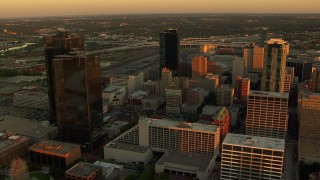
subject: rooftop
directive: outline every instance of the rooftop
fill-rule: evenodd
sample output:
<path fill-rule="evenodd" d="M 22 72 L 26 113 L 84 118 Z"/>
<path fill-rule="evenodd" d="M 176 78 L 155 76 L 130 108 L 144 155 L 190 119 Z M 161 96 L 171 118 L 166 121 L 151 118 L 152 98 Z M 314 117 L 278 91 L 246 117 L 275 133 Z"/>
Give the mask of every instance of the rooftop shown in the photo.
<path fill-rule="evenodd" d="M 111 148 L 123 150 L 129 150 L 135 152 L 141 153 L 145 153 L 146 151 L 150 149 L 150 147 L 146 147 L 137 145 L 124 143 L 113 141 L 109 143 L 106 146 Z"/>
<path fill-rule="evenodd" d="M 57 127 L 51 126 L 47 126 L 46 123 L 43 123 L 32 121 L 28 119 L 21 118 L 9 116 L 0 116 L 0 131 L 4 131 L 4 130 L 17 133 L 18 134 L 30 137 L 34 137 L 39 138 L 44 136 L 53 131 L 57 131 Z"/>
<path fill-rule="evenodd" d="M 101 169 L 101 167 L 97 165 L 92 164 L 84 162 L 80 162 L 78 163 L 66 171 L 66 174 L 71 175 L 86 177 L 90 176 L 90 175 L 95 173 Z"/>
<path fill-rule="evenodd" d="M 118 90 L 120 88 L 118 86 L 110 85 L 106 87 L 101 91 L 106 92 L 114 92 Z"/>
<path fill-rule="evenodd" d="M 54 154 L 53 155 L 62 157 L 69 156 L 69 152 L 70 152 L 78 148 L 80 149 L 80 145 L 79 145 L 68 143 L 57 141 L 49 140 L 51 141 L 45 141 L 38 143 L 35 144 L 30 147 L 29 148 L 29 149 L 34 151 L 39 152 L 50 154 Z"/>
<path fill-rule="evenodd" d="M 271 138 L 254 136 L 244 135 L 240 134 L 228 133 L 226 137 L 223 142 L 223 144 L 228 144 L 244 146 L 260 148 L 267 149 L 277 150 L 284 151 L 285 145 L 285 141 L 282 139 Z"/>
<path fill-rule="evenodd" d="M 198 123 L 190 123 L 182 121 L 177 121 L 166 119 L 158 119 L 146 118 L 141 120 L 146 121 L 147 121 L 149 125 L 153 126 L 164 127 L 180 128 L 198 130 L 210 132 L 216 132 L 219 127 L 211 125 L 206 125 Z"/>
<path fill-rule="evenodd" d="M 162 165 L 166 163 L 175 164 L 186 166 L 187 166 L 198 169 L 200 171 L 205 171 L 208 166 L 209 165 L 211 160 L 214 158 L 213 154 L 193 153 L 188 153 L 180 152 L 175 150 L 171 150 L 162 156 L 158 162 L 156 164 Z"/>
<path fill-rule="evenodd" d="M 6 151 L 12 147 L 16 146 L 22 143 L 29 141 L 30 139 L 26 137 L 22 136 L 13 135 L 10 133 L 5 133 L 0 131 L 0 154 L 5 151 Z"/>
<path fill-rule="evenodd" d="M 264 91 L 257 91 L 251 90 L 249 94 L 249 96 L 254 96 L 269 97 L 284 98 L 289 98 L 289 94 L 287 93 L 270 92 Z"/>
<path fill-rule="evenodd" d="M 299 58 L 292 59 L 288 59 L 287 62 L 296 63 L 304 64 L 308 63 L 312 63 L 313 61 L 313 59 L 309 57 L 297 57 Z"/>

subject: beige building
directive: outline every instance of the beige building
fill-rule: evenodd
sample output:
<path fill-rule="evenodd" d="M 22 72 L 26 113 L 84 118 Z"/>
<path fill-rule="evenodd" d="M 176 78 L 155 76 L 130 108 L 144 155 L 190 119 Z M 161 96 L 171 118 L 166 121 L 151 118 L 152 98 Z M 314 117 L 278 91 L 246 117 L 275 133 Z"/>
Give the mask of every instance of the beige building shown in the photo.
<path fill-rule="evenodd" d="M 173 80 L 172 71 L 168 70 L 170 69 L 164 68 L 163 68 L 161 72 L 160 89 L 160 96 L 165 97 L 166 93 L 166 88 L 170 87 L 173 83 Z"/>
<path fill-rule="evenodd" d="M 150 110 L 154 111 L 156 110 L 165 102 L 163 97 L 157 96 L 148 96 L 143 99 L 142 100 L 142 110 Z"/>
<path fill-rule="evenodd" d="M 13 94 L 13 104 L 15 108 L 27 109 L 31 109 L 48 110 L 49 108 L 49 104 L 48 106 L 49 101 L 48 98 L 48 94 L 44 93 L 45 92 L 33 91 L 21 91 Z"/>
<path fill-rule="evenodd" d="M 153 81 L 150 80 L 146 81 L 143 85 L 143 86 L 142 90 L 147 91 L 148 91 L 150 95 L 159 96 L 160 94 L 160 89 L 159 82 L 157 81 Z"/>
<path fill-rule="evenodd" d="M 179 114 L 181 113 L 182 97 L 182 90 L 176 88 L 172 86 L 165 89 L 166 95 L 165 93 L 166 101 L 166 113 L 169 114 Z"/>
<path fill-rule="evenodd" d="M 262 47 L 252 45 L 252 46 L 244 48 L 244 55 L 243 55 L 245 63 L 245 68 L 247 72 L 263 72 L 264 62 L 264 48 Z"/>
<path fill-rule="evenodd" d="M 112 85 L 105 87 L 102 91 L 102 96 L 103 104 L 105 105 L 110 104 L 113 106 L 120 106 L 124 104 L 126 100 L 127 95 L 126 91 L 126 87 L 124 86 L 117 86 Z"/>
<path fill-rule="evenodd" d="M 291 88 L 294 81 L 295 76 L 294 75 L 294 68 L 292 67 L 286 67 L 286 71 L 284 83 L 284 92 L 285 92 L 289 93 Z"/>
<path fill-rule="evenodd" d="M 71 179 L 76 180 L 100 180 L 103 178 L 102 171 L 102 167 L 92 164 L 84 162 L 79 162 L 65 172 L 65 175 L 66 179 L 71 180 Z"/>
<path fill-rule="evenodd" d="M 320 163 L 320 152 L 319 154 L 320 146 L 320 93 L 311 93 L 307 91 L 300 90 L 298 102 L 299 116 L 299 123 L 300 127 L 299 132 L 299 139 L 298 143 L 299 151 L 298 149 L 299 155 L 299 161 L 303 161 L 308 164 L 312 164 L 314 162 Z"/>
<path fill-rule="evenodd" d="M 137 90 L 141 90 L 143 87 L 144 80 L 144 76 L 142 72 L 140 72 L 136 75 L 121 75 L 110 77 L 110 85 L 117 86 L 122 86 L 126 87 L 126 95 L 132 94 L 133 92 Z"/>
<path fill-rule="evenodd" d="M 276 138 L 285 139 L 287 131 L 288 123 L 288 100 L 289 96 L 288 93 L 267 92 L 263 91 L 250 91 L 247 104 L 246 135 Z"/>
<path fill-rule="evenodd" d="M 230 85 L 222 85 L 218 88 L 217 93 L 217 97 L 216 95 L 217 100 L 217 104 L 219 105 L 228 106 L 233 104 L 234 90 L 234 88 L 229 86 Z"/>
<path fill-rule="evenodd" d="M 241 58 L 238 57 L 234 59 L 232 65 L 232 83 L 233 87 L 235 87 L 236 77 L 239 76 L 243 77 L 244 75 L 244 60 L 245 59 Z"/>
<path fill-rule="evenodd" d="M 266 50 L 265 55 L 265 62 L 263 74 L 261 82 L 261 91 L 280 92 L 280 93 L 284 92 L 284 83 L 286 71 L 286 62 L 287 56 L 289 52 L 289 46 L 287 42 L 281 39 L 270 39 L 267 43 L 265 47 Z"/>
<path fill-rule="evenodd" d="M 258 179 L 271 180 L 282 180 L 283 178 L 285 143 L 283 139 L 268 138 L 264 137 L 250 136 L 246 135 L 229 133 L 223 142 L 222 148 L 221 171 L 221 180 L 239 179 L 240 180 Z"/>
<path fill-rule="evenodd" d="M 137 126 L 135 126 L 118 137 L 104 147 L 104 151 L 105 159 L 112 159 L 123 162 L 145 163 L 152 158 L 152 151 L 162 152 L 166 152 L 169 150 L 175 150 L 188 153 L 200 153 L 213 155 L 215 160 L 219 152 L 220 128 L 212 125 L 206 125 L 202 124 L 181 122 L 165 119 L 156 119 L 141 117 Z"/>
<path fill-rule="evenodd" d="M 173 85 L 178 88 L 180 89 L 184 89 L 189 87 L 189 79 L 187 77 L 177 76 L 179 77 L 174 77 L 173 81 Z"/>

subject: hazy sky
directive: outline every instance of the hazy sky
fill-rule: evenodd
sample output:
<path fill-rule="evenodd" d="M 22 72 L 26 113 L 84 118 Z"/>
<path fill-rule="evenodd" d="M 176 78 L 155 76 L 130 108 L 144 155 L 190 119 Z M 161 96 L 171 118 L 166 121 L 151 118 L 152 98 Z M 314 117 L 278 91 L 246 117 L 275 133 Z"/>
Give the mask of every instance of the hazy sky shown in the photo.
<path fill-rule="evenodd" d="M 0 7 L 0 18 L 11 17 L 47 16 L 94 14 L 111 14 L 134 13 L 202 13 L 200 12 L 209 13 L 234 12 L 237 13 L 316 13 L 320 13 L 320 0 L 1 0 Z"/>

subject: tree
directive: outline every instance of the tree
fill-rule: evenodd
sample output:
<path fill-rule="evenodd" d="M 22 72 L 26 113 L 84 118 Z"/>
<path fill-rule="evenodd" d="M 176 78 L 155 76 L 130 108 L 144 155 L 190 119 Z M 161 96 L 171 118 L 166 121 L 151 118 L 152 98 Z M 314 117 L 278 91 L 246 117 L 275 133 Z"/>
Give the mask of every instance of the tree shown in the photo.
<path fill-rule="evenodd" d="M 126 175 L 125 180 L 137 180 L 138 179 L 136 175 L 135 174 L 131 174 L 127 176 Z"/>
<path fill-rule="evenodd" d="M 169 180 L 169 176 L 164 173 L 160 173 L 155 179 L 156 180 Z"/>
<path fill-rule="evenodd" d="M 154 179 L 153 176 L 153 175 L 150 169 L 146 169 L 140 174 L 139 179 L 140 180 L 150 180 Z"/>
<path fill-rule="evenodd" d="M 50 167 L 49 170 L 49 174 L 56 179 L 63 177 L 64 177 L 64 169 L 63 169 L 59 167 Z"/>

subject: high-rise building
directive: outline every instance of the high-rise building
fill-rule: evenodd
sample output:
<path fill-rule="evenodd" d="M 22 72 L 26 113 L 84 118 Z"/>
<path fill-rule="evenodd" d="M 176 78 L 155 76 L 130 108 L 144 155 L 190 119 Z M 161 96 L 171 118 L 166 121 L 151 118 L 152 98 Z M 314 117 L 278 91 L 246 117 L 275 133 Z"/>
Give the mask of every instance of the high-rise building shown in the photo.
<path fill-rule="evenodd" d="M 228 106 L 233 104 L 234 90 L 234 88 L 229 86 L 230 85 L 221 85 L 217 90 L 217 96 L 216 94 L 217 104 L 219 105 Z"/>
<path fill-rule="evenodd" d="M 196 56 L 198 57 L 194 57 L 192 63 L 192 78 L 199 78 L 204 77 L 207 73 L 207 57 L 201 56 Z"/>
<path fill-rule="evenodd" d="M 166 95 L 165 93 L 166 101 L 166 112 L 169 114 L 180 114 L 181 110 L 182 100 L 182 90 L 172 86 L 169 87 L 165 89 Z"/>
<path fill-rule="evenodd" d="M 264 48 L 262 47 L 256 46 L 253 44 L 251 44 L 251 45 L 245 48 L 244 49 L 243 56 L 245 64 L 245 70 L 248 72 L 261 72 L 263 71 L 264 59 Z"/>
<path fill-rule="evenodd" d="M 160 41 L 159 39 L 160 47 L 160 70 L 164 67 L 172 71 L 174 76 L 176 76 L 180 73 L 179 66 L 179 48 L 180 44 L 179 37 L 177 31 L 177 29 L 165 29 L 164 31 L 160 33 Z"/>
<path fill-rule="evenodd" d="M 299 78 L 299 82 L 304 82 L 302 81 L 310 80 L 311 79 L 312 67 L 312 63 L 313 59 L 312 58 L 304 57 L 297 57 L 299 58 L 292 59 L 288 59 L 286 63 L 286 66 L 289 67 L 294 67 L 295 73 L 294 71 L 294 75 L 298 77 Z"/>
<path fill-rule="evenodd" d="M 299 122 L 299 137 L 298 144 L 299 160 L 304 162 L 308 164 L 311 164 L 315 162 L 320 163 L 319 148 L 320 150 L 320 120 L 319 116 L 320 112 L 320 93 L 311 93 L 307 91 L 300 91 L 299 95 L 298 104 L 299 114 L 298 112 Z"/>
<path fill-rule="evenodd" d="M 285 139 L 288 125 L 288 93 L 267 92 L 263 91 L 250 91 L 247 104 L 246 135 L 276 138 Z"/>
<path fill-rule="evenodd" d="M 286 71 L 284 83 L 284 92 L 288 92 L 289 93 L 291 88 L 294 81 L 294 71 L 295 71 L 294 67 L 286 67 Z"/>
<path fill-rule="evenodd" d="M 236 77 L 239 76 L 243 77 L 244 75 L 244 59 L 240 58 L 236 57 L 238 58 L 236 58 L 233 60 L 232 75 L 232 83 L 233 87 L 235 87 Z"/>
<path fill-rule="evenodd" d="M 236 79 L 235 94 L 239 101 L 243 102 L 247 102 L 247 100 L 250 90 L 250 79 L 248 78 L 243 78 L 240 76 L 239 75 Z"/>
<path fill-rule="evenodd" d="M 314 71 L 312 73 L 312 91 L 318 93 L 320 93 L 320 67 L 316 67 Z"/>
<path fill-rule="evenodd" d="M 278 92 L 282 93 L 284 89 L 285 70 L 286 64 L 286 59 L 289 52 L 289 47 L 288 43 L 281 39 L 270 39 L 267 43 L 265 49 L 266 49 L 265 54 L 265 63 L 262 80 L 261 83 L 261 87 L 262 91 Z"/>
<path fill-rule="evenodd" d="M 99 55 L 92 53 L 73 52 L 68 55 L 58 55 L 53 58 L 53 83 L 55 88 L 54 95 L 56 103 L 57 122 L 62 140 L 70 142 L 81 143 L 91 143 L 93 138 L 93 130 L 102 123 L 102 93 L 101 80 L 100 57 Z"/>
<path fill-rule="evenodd" d="M 260 30 L 260 38 L 259 45 L 260 47 L 264 47 L 265 42 L 267 39 L 268 32 L 268 28 L 266 27 L 262 27 Z"/>
<path fill-rule="evenodd" d="M 281 139 L 269 138 L 263 137 L 251 136 L 239 134 L 228 133 L 223 143 L 222 147 L 221 170 L 221 180 L 228 180 L 232 179 L 245 180 L 252 179 L 277 180 L 282 180 L 283 178 L 284 161 L 285 147 L 285 140 Z"/>
<path fill-rule="evenodd" d="M 54 75 L 53 66 L 53 57 L 57 55 L 62 55 L 67 54 L 73 50 L 74 49 L 76 49 L 82 51 L 84 50 L 84 43 L 83 36 L 75 34 L 72 34 L 66 31 L 62 30 L 58 34 L 51 36 L 46 36 L 44 37 L 45 49 L 45 58 L 47 70 L 47 81 L 48 87 L 49 107 L 50 119 L 51 123 L 57 123 L 56 110 L 56 105 L 54 93 L 55 92 L 54 88 L 54 83 L 53 79 Z"/>
<path fill-rule="evenodd" d="M 160 96 L 164 97 L 165 95 L 165 89 L 173 84 L 173 80 L 172 71 L 166 68 L 162 68 L 161 74 L 160 87 Z"/>

